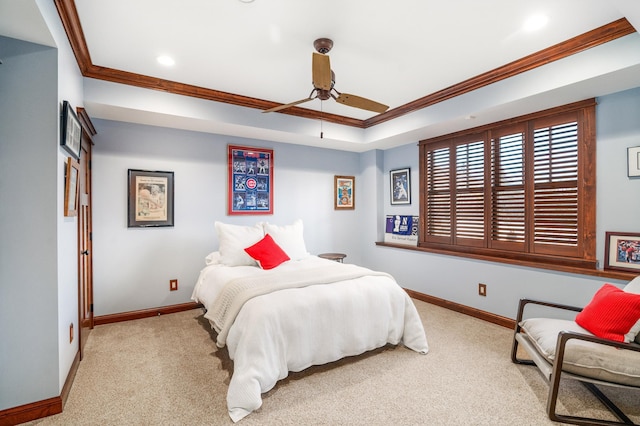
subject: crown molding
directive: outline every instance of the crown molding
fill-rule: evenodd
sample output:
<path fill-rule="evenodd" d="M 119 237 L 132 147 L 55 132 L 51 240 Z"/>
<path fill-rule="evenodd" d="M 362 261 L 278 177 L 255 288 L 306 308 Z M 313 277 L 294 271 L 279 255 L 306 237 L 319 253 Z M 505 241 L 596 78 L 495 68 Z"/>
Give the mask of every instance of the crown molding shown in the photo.
<path fill-rule="evenodd" d="M 278 113 L 319 120 L 360 128 L 368 128 L 394 119 L 413 112 L 531 70 L 636 32 L 625 17 L 615 21 L 482 74 L 364 120 L 297 107 L 292 107 L 276 112 Z M 61 20 L 82 75 L 86 77 L 197 98 L 239 106 L 264 110 L 281 105 L 279 103 L 182 83 L 114 69 L 93 64 L 80 22 L 74 0 L 54 0 Z"/>

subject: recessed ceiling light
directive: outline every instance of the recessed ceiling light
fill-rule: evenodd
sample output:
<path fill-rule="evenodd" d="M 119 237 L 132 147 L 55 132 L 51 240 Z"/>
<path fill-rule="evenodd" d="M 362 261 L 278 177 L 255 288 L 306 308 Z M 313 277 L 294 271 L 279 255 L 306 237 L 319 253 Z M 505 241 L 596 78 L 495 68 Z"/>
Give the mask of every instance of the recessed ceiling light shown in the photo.
<path fill-rule="evenodd" d="M 251 3 L 255 0 L 239 0 L 240 2 L 245 3 Z"/>
<path fill-rule="evenodd" d="M 158 63 L 159 63 L 166 66 L 171 66 L 175 64 L 175 63 L 174 59 L 168 56 L 164 55 L 160 56 L 158 56 L 157 59 Z"/>
<path fill-rule="evenodd" d="M 530 32 L 538 30 L 542 28 L 547 24 L 549 20 L 548 16 L 540 14 L 536 14 L 538 15 L 533 15 L 526 20 L 523 25 L 523 31 Z"/>

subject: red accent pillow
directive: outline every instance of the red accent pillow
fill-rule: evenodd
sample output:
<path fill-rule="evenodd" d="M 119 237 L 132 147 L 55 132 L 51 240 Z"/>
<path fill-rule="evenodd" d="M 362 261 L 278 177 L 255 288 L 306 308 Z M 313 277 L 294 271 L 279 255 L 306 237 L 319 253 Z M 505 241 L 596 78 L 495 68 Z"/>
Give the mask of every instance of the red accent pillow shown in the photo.
<path fill-rule="evenodd" d="M 621 342 L 626 341 L 628 342 L 632 340 L 625 339 L 625 336 L 640 319 L 640 294 L 636 294 L 625 292 L 611 284 L 604 284 L 596 293 L 590 303 L 576 316 L 575 321 L 577 324 L 599 337 Z"/>
<path fill-rule="evenodd" d="M 263 239 L 251 246 L 244 249 L 253 259 L 255 259 L 260 267 L 265 270 L 272 269 L 289 260 L 290 260 L 289 256 L 283 251 L 281 247 L 277 245 L 271 236 L 268 233 Z"/>

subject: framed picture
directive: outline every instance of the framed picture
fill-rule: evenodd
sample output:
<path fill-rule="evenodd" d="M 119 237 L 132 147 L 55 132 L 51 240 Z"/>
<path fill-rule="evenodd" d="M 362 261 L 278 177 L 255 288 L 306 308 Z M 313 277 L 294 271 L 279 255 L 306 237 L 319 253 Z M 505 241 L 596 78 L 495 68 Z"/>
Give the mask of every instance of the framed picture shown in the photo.
<path fill-rule="evenodd" d="M 605 247 L 605 269 L 616 270 L 631 272 L 636 272 L 640 271 L 640 233 L 606 232 Z"/>
<path fill-rule="evenodd" d="M 355 176 L 334 176 L 334 210 L 351 210 L 355 209 Z"/>
<path fill-rule="evenodd" d="M 61 129 L 61 139 L 60 144 L 75 160 L 79 160 L 81 148 L 82 129 L 76 114 L 68 101 L 64 101 L 63 103 Z"/>
<path fill-rule="evenodd" d="M 128 227 L 170 227 L 174 226 L 174 173 L 165 171 L 147 171 L 128 169 Z"/>
<path fill-rule="evenodd" d="M 65 175 L 65 185 L 64 208 L 64 216 L 68 217 L 77 216 L 79 195 L 79 163 L 72 158 L 68 156 L 67 161 Z"/>
<path fill-rule="evenodd" d="M 273 181 L 274 177 L 273 162 L 273 150 L 258 148 L 228 145 L 228 215 L 259 214 L 273 214 Z"/>
<path fill-rule="evenodd" d="M 628 177 L 640 177 L 640 147 L 628 147 Z"/>
<path fill-rule="evenodd" d="M 401 204 L 411 204 L 410 170 L 410 168 L 402 168 L 404 169 L 390 170 L 390 187 L 391 203 L 392 205 Z"/>

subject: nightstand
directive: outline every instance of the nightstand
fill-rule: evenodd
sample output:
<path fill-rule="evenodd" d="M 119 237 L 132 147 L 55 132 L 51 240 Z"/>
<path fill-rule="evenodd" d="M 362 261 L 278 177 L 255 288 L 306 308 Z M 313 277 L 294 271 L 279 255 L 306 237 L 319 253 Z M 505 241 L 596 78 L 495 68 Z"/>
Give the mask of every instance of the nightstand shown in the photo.
<path fill-rule="evenodd" d="M 343 264 L 343 260 L 347 255 L 343 253 L 323 253 L 318 255 L 318 257 L 335 261 Z"/>

